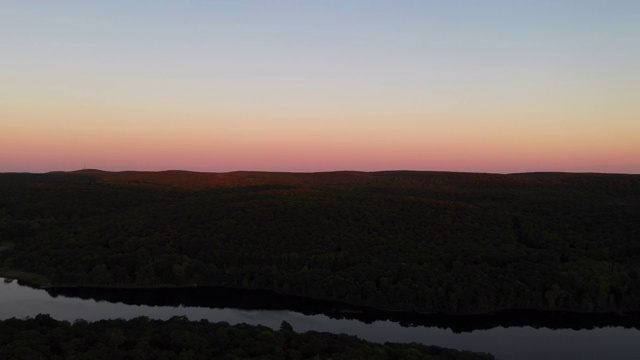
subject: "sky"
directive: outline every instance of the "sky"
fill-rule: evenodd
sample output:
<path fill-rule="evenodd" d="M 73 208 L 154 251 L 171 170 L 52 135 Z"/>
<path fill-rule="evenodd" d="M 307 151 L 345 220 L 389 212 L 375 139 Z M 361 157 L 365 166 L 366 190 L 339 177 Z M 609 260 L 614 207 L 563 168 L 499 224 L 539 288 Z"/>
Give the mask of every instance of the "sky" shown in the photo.
<path fill-rule="evenodd" d="M 457 1 L 352 0 L 294 1 L 0 1 L 0 172 L 40 172 L 94 168 L 113 171 L 176 169 L 215 172 L 243 170 L 309 172 L 341 170 L 375 171 L 400 169 L 502 173 L 541 171 L 640 173 L 640 1 L 562 1 Z"/>

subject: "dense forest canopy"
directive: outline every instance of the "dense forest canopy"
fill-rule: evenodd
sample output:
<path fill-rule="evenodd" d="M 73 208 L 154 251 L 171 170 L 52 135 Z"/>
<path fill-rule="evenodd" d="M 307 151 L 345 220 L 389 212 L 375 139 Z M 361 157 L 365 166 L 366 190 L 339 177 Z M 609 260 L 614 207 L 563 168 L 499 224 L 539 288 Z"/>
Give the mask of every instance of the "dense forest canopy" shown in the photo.
<path fill-rule="evenodd" d="M 183 317 L 175 317 L 167 321 L 153 320 L 143 317 L 127 320 L 106 320 L 90 323 L 84 321 L 68 322 L 55 320 L 45 315 L 39 315 L 32 319 L 22 320 L 12 319 L 0 321 L 0 358 L 9 360 L 70 359 L 140 359 L 259 359 L 421 359 L 444 360 L 467 360 L 494 359 L 491 355 L 452 350 L 417 344 L 376 344 L 367 342 L 352 336 L 313 332 L 295 333 L 289 323 L 283 322 L 278 332 L 264 326 L 252 326 L 244 324 L 232 326 L 227 323 L 211 323 L 205 320 L 192 322 Z"/>
<path fill-rule="evenodd" d="M 539 173 L 506 175 L 399 171 L 382 172 L 282 173 L 243 172 L 215 174 L 174 171 L 113 173 L 88 170 L 70 173 L 24 174 L 0 174 L 0 258 L 2 273 L 52 285 L 131 286 L 176 286 L 215 285 L 261 289 L 319 299 L 334 300 L 383 309 L 454 313 L 482 313 L 505 309 L 534 309 L 591 312 L 639 311 L 640 285 L 640 175 Z"/>

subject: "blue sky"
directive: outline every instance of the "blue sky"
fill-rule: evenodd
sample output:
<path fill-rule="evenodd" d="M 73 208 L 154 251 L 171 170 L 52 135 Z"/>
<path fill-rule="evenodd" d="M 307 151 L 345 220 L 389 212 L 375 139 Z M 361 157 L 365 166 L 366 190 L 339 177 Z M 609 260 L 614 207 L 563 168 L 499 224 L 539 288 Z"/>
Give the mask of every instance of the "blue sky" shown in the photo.
<path fill-rule="evenodd" d="M 640 137 L 638 122 L 640 83 L 640 1 L 339 1 L 108 1 L 0 1 L 0 111 L 2 134 L 25 143 L 43 138 L 48 145 L 21 167 L 16 159 L 20 144 L 8 145 L 0 170 L 72 167 L 69 154 L 88 145 L 73 142 L 73 138 L 103 131 L 105 135 L 92 144 L 105 147 L 84 159 L 115 170 L 145 164 L 143 155 L 136 164 L 106 154 L 109 144 L 144 133 L 150 146 L 134 149 L 148 154 L 183 153 L 169 162 L 155 161 L 152 169 L 184 165 L 203 170 L 230 170 L 254 166 L 261 169 L 324 170 L 345 167 L 367 170 L 399 166 L 423 169 L 510 171 L 545 169 L 621 171 L 638 171 L 632 156 L 640 155 L 632 139 Z M 210 131 L 212 141 L 229 143 L 219 150 L 224 158 L 198 158 L 197 153 L 211 150 L 200 136 Z M 166 134 L 176 130 L 189 145 L 202 142 L 196 149 L 167 140 Z M 459 154 L 442 160 L 414 155 L 435 151 Z M 278 158 L 288 152 L 310 155 L 310 161 Z M 337 162 L 320 158 L 344 152 L 349 161 Z M 506 153 L 519 154 L 523 160 L 497 157 Z M 557 153 L 570 154 L 559 163 L 553 159 Z M 48 150 L 60 152 L 56 158 L 43 156 Z M 386 153 L 385 162 L 375 162 Z M 48 135 L 37 133 L 43 127 Z"/>

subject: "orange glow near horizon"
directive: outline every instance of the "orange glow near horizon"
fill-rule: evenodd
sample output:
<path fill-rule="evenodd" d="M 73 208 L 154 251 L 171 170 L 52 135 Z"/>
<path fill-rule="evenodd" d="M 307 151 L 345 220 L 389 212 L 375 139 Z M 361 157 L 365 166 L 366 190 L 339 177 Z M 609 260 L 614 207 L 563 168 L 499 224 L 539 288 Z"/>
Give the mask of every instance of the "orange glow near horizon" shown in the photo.
<path fill-rule="evenodd" d="M 579 10 L 567 5 L 497 4 L 455 6 L 418 1 L 399 7 L 390 2 L 365 10 L 355 3 L 345 4 L 269 2 L 246 6 L 233 3 L 166 3 L 153 9 L 138 4 L 78 5 L 64 0 L 53 5 L 5 4 L 0 12 L 0 147 L 0 172 L 40 172 L 94 168 L 113 171 L 176 169 L 215 172 L 242 170 L 284 171 L 383 170 L 405 169 L 508 173 L 543 171 L 640 173 L 640 47 L 636 44 L 640 26 L 634 11 L 619 4 L 603 11 L 601 4 L 581 4 Z"/>
<path fill-rule="evenodd" d="M 108 127 L 103 123 L 63 122 L 42 122 L 16 121 L 0 135 L 0 163 L 5 171 L 25 171 L 38 172 L 92 168 L 107 170 L 156 170 L 177 169 L 219 172 L 240 170 L 287 171 L 307 172 L 341 170 L 361 170 L 365 171 L 405 169 L 485 172 L 567 171 L 578 172 L 614 172 L 637 173 L 640 166 L 640 150 L 633 132 L 616 133 L 585 129 L 580 133 L 570 130 L 524 128 L 520 130 L 500 123 L 482 130 L 464 127 L 464 122 L 451 119 L 430 125 L 416 125 L 413 119 L 399 119 L 394 122 L 382 122 L 362 126 L 363 120 L 325 122 L 325 126 L 306 126 L 302 123 L 278 122 L 271 121 L 261 126 L 247 120 L 230 122 L 221 127 L 219 122 L 181 123 L 158 120 L 158 124 L 139 122 L 129 126 Z"/>

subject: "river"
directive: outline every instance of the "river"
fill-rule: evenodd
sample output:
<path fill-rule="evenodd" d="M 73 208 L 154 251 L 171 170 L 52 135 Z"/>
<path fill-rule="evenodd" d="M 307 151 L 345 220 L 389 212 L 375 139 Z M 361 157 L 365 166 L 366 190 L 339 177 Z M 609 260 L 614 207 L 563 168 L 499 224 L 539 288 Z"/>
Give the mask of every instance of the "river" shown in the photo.
<path fill-rule="evenodd" d="M 72 321 L 77 319 L 94 320 L 121 318 L 126 319 L 143 316 L 155 319 L 168 319 L 174 316 L 186 316 L 191 320 L 205 319 L 218 322 L 258 324 L 277 329 L 283 320 L 289 322 L 298 333 L 310 330 L 355 335 L 363 339 L 376 342 L 414 342 L 464 350 L 493 353 L 498 360 L 559 359 L 599 359 L 640 360 L 640 343 L 639 316 L 627 317 L 587 316 L 553 314 L 545 317 L 539 314 L 504 313 L 499 316 L 469 317 L 426 317 L 413 321 L 398 315 L 397 319 L 384 315 L 377 320 L 374 315 L 355 311 L 344 312 L 334 307 L 324 313 L 317 310 L 317 302 L 296 307 L 290 304 L 301 303 L 294 298 L 273 296 L 269 298 L 255 293 L 236 290 L 203 289 L 163 290 L 84 290 L 80 289 L 42 290 L 19 285 L 16 281 L 8 282 L 0 281 L 0 319 L 33 317 L 40 313 L 51 315 L 54 319 Z"/>

